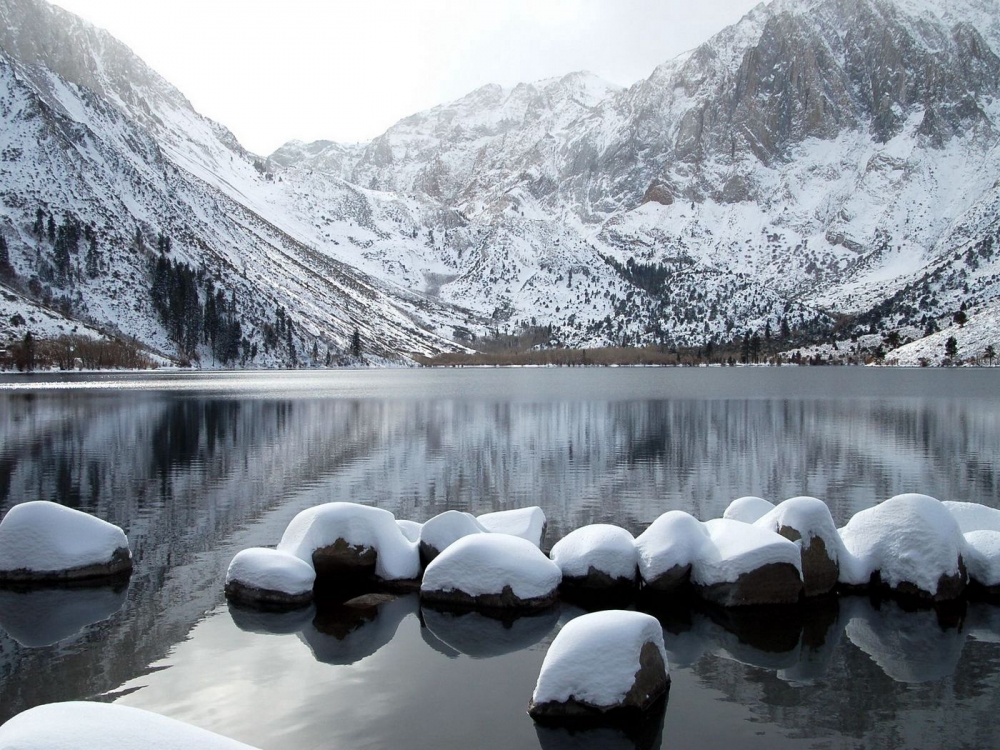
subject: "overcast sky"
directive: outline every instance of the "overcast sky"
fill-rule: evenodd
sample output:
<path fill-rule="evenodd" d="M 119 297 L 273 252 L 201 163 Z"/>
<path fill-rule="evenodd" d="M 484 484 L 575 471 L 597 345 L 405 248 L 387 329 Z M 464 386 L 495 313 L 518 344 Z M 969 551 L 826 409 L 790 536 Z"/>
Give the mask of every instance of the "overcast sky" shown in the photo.
<path fill-rule="evenodd" d="M 112 32 L 185 93 L 200 112 L 228 126 L 250 150 L 266 155 L 289 139 L 355 141 L 372 139 L 402 117 L 461 96 L 486 83 L 516 84 L 585 69 L 625 86 L 647 76 L 655 66 L 696 45 L 738 19 L 760 0 L 361 0 L 283 0 L 277 3 L 239 0 L 55 0 L 57 4 Z"/>

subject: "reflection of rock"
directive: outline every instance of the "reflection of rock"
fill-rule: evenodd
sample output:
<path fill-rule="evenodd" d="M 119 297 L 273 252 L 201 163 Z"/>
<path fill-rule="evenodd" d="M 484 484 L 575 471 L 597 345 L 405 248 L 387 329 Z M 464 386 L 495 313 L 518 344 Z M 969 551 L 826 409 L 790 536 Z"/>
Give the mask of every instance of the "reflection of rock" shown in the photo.
<path fill-rule="evenodd" d="M 85 588 L 39 588 L 22 591 L 0 590 L 0 625 L 15 641 L 28 648 L 48 646 L 71 637 L 90 625 L 110 618 L 120 610 L 126 601 L 127 586 L 116 588 L 107 587 Z"/>
<path fill-rule="evenodd" d="M 629 721 L 616 724 L 565 726 L 552 726 L 536 723 L 535 727 L 540 747 L 544 750 L 652 750 L 660 748 L 663 741 L 663 732 L 667 701 L 665 696 L 647 712 Z"/>
<path fill-rule="evenodd" d="M 461 613 L 439 611 L 432 608 L 422 608 L 421 615 L 424 625 L 421 631 L 424 641 L 432 648 L 450 657 L 465 655 L 475 658 L 490 658 L 524 650 L 538 643 L 551 633 L 559 621 L 559 608 L 554 607 L 539 613 L 502 620 L 473 611 Z"/>
<path fill-rule="evenodd" d="M 787 682 L 807 684 L 824 675 L 843 631 L 843 621 L 839 615 L 838 601 L 833 598 L 824 598 L 803 606 L 775 607 L 726 608 L 698 603 L 689 609 L 687 618 L 675 610 L 666 621 L 663 614 L 656 612 L 664 627 L 664 637 L 671 664 L 676 667 L 691 667 L 706 654 L 760 668 L 776 671 L 778 677 Z"/>
<path fill-rule="evenodd" d="M 907 612 L 894 600 L 883 600 L 877 608 L 865 597 L 852 597 L 842 602 L 842 606 L 850 608 L 850 618 L 846 628 L 846 633 L 851 642 L 865 653 L 894 681 L 908 683 L 919 683 L 937 680 L 951 675 L 955 670 L 961 656 L 966 636 L 958 627 L 943 627 L 939 613 L 931 608 Z"/>
<path fill-rule="evenodd" d="M 315 609 L 312 605 L 292 610 L 268 611 L 230 601 L 228 606 L 231 617 L 238 628 L 245 632 L 261 634 L 288 635 L 300 632 L 312 622 L 315 616 Z"/>
<path fill-rule="evenodd" d="M 308 646 L 317 660 L 324 663 L 343 665 L 352 664 L 375 653 L 391 641 L 402 619 L 418 611 L 418 598 L 412 595 L 397 597 L 385 597 L 380 601 L 370 600 L 360 603 L 330 604 L 321 600 L 317 601 L 317 616 L 299 634 L 300 639 Z"/>

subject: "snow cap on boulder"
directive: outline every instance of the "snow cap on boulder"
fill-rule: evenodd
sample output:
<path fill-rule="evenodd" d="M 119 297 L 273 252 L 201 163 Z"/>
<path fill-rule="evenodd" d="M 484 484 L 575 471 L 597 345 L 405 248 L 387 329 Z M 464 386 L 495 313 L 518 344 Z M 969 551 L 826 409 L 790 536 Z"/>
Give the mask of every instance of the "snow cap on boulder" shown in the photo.
<path fill-rule="evenodd" d="M 666 692 L 670 682 L 668 661 L 660 623 L 653 617 L 639 612 L 612 610 L 579 616 L 565 625 L 553 641 L 545 657 L 529 707 L 529 714 L 536 720 L 574 719 L 608 715 L 621 712 L 642 712 L 654 705 Z"/>
<path fill-rule="evenodd" d="M 436 557 L 427 567 L 420 587 L 421 597 L 428 602 L 490 608 L 542 608 L 555 602 L 561 575 L 561 570 L 532 543 L 518 537 L 504 534 L 476 534 L 461 538 Z"/>
<path fill-rule="evenodd" d="M 746 523 L 753 523 L 775 508 L 774 504 L 762 498 L 754 496 L 745 496 L 732 501 L 723 513 L 723 518 L 740 521 Z"/>
<path fill-rule="evenodd" d="M 352 503 L 334 502 L 313 507 L 300 512 L 288 525 L 278 546 L 278 550 L 295 556 L 313 565 L 318 577 L 357 576 L 374 575 L 383 580 L 390 581 L 416 579 L 420 573 L 420 563 L 417 543 L 409 541 L 398 525 L 392 513 L 382 509 Z"/>
<path fill-rule="evenodd" d="M 452 510 L 448 510 L 430 519 L 423 524 L 419 538 L 421 562 L 426 565 L 455 541 L 471 534 L 488 533 L 472 514 Z"/>
<path fill-rule="evenodd" d="M 412 542 L 419 542 L 421 530 L 423 525 L 419 523 L 409 520 L 397 520 L 396 522 L 405 537 Z"/>
<path fill-rule="evenodd" d="M 644 585 L 658 591 L 671 591 L 686 584 L 689 580 L 693 563 L 702 557 L 706 545 L 710 544 L 707 532 L 703 524 L 686 512 L 676 510 L 661 514 L 635 541 L 640 572 Z"/>
<path fill-rule="evenodd" d="M 493 533 L 507 534 L 527 540 L 537 547 L 541 546 L 547 526 L 547 521 L 544 513 L 540 507 L 534 506 L 512 510 L 489 513 L 478 516 L 477 520 L 486 531 Z"/>
<path fill-rule="evenodd" d="M 988 530 L 995 531 L 1000 531 L 1000 510 L 976 503 L 951 501 L 945 501 L 941 504 L 948 510 L 956 521 L 963 534 L 974 531 Z"/>
<path fill-rule="evenodd" d="M 126 536 L 121 528 L 83 512 L 46 501 L 33 501 L 13 506 L 0 523 L 0 581 L 42 582 L 49 581 L 90 579 L 116 576 L 132 570 L 132 559 Z"/>
<path fill-rule="evenodd" d="M 312 565 L 291 554 L 268 548 L 251 548 L 240 551 L 232 560 L 227 572 L 225 588 L 227 596 L 248 603 L 274 604 L 295 606 L 308 603 L 312 598 L 315 573 Z"/>
<path fill-rule="evenodd" d="M 1000 531 L 988 530 L 977 530 L 964 534 L 966 545 L 964 556 L 969 578 L 989 590 L 992 595 L 1000 594 Z"/>
<path fill-rule="evenodd" d="M 553 546 L 549 556 L 561 569 L 564 583 L 589 588 L 605 588 L 622 585 L 631 585 L 636 581 L 638 557 L 633 536 L 626 530 L 616 526 L 605 524 L 595 524 L 578 528 L 567 535 Z"/>
<path fill-rule="evenodd" d="M 703 524 L 711 542 L 704 549 L 704 554 L 692 565 L 692 581 L 704 597 L 724 606 L 739 606 L 763 604 L 796 603 L 803 590 L 800 553 L 798 545 L 771 531 L 731 519 L 714 519 Z"/>
<path fill-rule="evenodd" d="M 799 545 L 801 552 L 801 568 L 806 596 L 825 594 L 835 589 L 839 575 L 839 560 L 842 543 L 828 506 L 817 498 L 801 496 L 788 499 L 754 522 L 755 526 L 777 533 Z"/>
<path fill-rule="evenodd" d="M 901 593 L 937 601 L 951 600 L 960 595 L 964 587 L 966 575 L 962 558 L 965 542 L 958 523 L 947 507 L 936 499 L 921 494 L 904 494 L 892 498 L 854 515 L 840 533 L 844 548 L 840 563 L 840 583 L 852 586 L 864 586 L 870 583 L 874 574 L 878 574 L 881 584 Z"/>

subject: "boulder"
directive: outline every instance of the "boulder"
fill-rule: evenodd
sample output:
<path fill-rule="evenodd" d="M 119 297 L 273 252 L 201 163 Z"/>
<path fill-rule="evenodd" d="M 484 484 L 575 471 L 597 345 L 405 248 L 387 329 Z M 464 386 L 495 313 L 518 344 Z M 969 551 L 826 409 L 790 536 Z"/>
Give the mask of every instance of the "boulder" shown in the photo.
<path fill-rule="evenodd" d="M 979 530 L 969 532 L 963 535 L 966 543 L 966 547 L 963 557 L 967 565 L 968 577 L 983 591 L 991 597 L 1000 596 L 1000 531 L 988 530 Z"/>
<path fill-rule="evenodd" d="M 613 718 L 617 715 L 640 714 L 647 711 L 666 695 L 670 682 L 668 661 L 660 624 L 654 617 L 638 612 L 612 610 L 582 615 L 569 622 L 557 635 L 545 656 L 528 711 L 535 721 L 558 722 L 598 718 Z"/>
<path fill-rule="evenodd" d="M 421 532 L 422 528 L 422 524 L 408 520 L 397 520 L 396 522 L 405 537 L 411 542 L 419 542 Z"/>
<path fill-rule="evenodd" d="M 840 558 L 840 584 L 850 587 L 882 586 L 899 595 L 931 603 L 952 600 L 962 594 L 967 578 L 963 553 L 966 541 L 952 513 L 940 502 L 928 496 L 916 494 L 895 496 L 878 505 L 855 514 L 840 533 L 844 547 Z"/>
<path fill-rule="evenodd" d="M 540 548 L 547 528 L 547 521 L 543 510 L 536 506 L 496 512 L 480 515 L 476 519 L 485 530 L 491 533 L 507 534 L 521 538 Z"/>
<path fill-rule="evenodd" d="M 425 571 L 420 590 L 421 600 L 438 605 L 495 609 L 540 609 L 555 603 L 561 578 L 561 570 L 533 544 L 521 538 L 504 534 L 475 534 L 458 540 L 432 561 Z"/>
<path fill-rule="evenodd" d="M 46 501 L 35 501 L 13 506 L 0 523 L 0 583 L 55 583 L 107 579 L 128 575 L 132 569 L 132 558 L 125 533 L 121 528 L 85 513 Z"/>
<path fill-rule="evenodd" d="M 835 589 L 839 578 L 839 560 L 842 543 L 829 509 L 825 503 L 818 499 L 810 497 L 796 497 L 784 501 L 753 523 L 756 527 L 775 532 L 800 546 L 801 569 L 805 596 L 827 595 Z"/>
<path fill-rule="evenodd" d="M 227 597 L 245 604 L 296 607 L 308 604 L 313 599 L 313 590 L 316 574 L 312 566 L 299 558 L 287 553 L 267 548 L 250 548 L 240 552 L 233 558 L 227 571 L 225 589 Z"/>
<path fill-rule="evenodd" d="M 471 534 L 477 534 L 488 533 L 472 514 L 451 510 L 448 510 L 434 517 L 424 523 L 420 531 L 419 544 L 421 563 L 426 566 L 444 550 L 457 540 Z"/>
<path fill-rule="evenodd" d="M 563 585 L 576 589 L 600 591 L 635 587 L 638 577 L 638 558 L 634 538 L 628 531 L 612 525 L 597 524 L 577 528 L 554 545 L 549 556 L 561 568 Z"/>
<path fill-rule="evenodd" d="M 800 550 L 796 544 L 776 533 L 737 521 L 726 519 L 714 519 L 703 524 L 710 541 L 692 567 L 692 580 L 699 594 L 707 600 L 725 607 L 770 604 L 786 604 L 798 602 L 803 591 Z"/>
<path fill-rule="evenodd" d="M 277 548 L 314 566 L 318 583 L 348 584 L 361 578 L 373 577 L 385 581 L 399 581 L 418 578 L 421 568 L 417 543 L 408 539 L 390 512 L 377 508 L 350 503 L 336 502 L 313 507 L 300 512 L 288 525 Z"/>
<path fill-rule="evenodd" d="M 702 556 L 705 546 L 709 541 L 704 525 L 688 513 L 676 510 L 665 513 L 655 520 L 635 541 L 639 570 L 644 587 L 660 593 L 676 592 L 689 585 L 693 562 Z"/>
<path fill-rule="evenodd" d="M 745 523 L 754 523 L 775 508 L 773 504 L 762 498 L 754 496 L 745 496 L 732 501 L 723 513 L 723 518 L 733 520 L 741 521 Z"/>

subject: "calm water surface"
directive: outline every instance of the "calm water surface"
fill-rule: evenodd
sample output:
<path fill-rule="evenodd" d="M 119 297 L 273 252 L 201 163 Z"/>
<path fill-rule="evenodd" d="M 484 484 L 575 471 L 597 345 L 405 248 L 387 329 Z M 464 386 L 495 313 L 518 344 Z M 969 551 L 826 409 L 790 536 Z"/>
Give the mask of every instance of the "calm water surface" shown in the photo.
<path fill-rule="evenodd" d="M 246 546 L 275 544 L 294 513 L 319 502 L 345 500 L 374 504 L 419 522 L 450 508 L 480 512 L 539 504 L 550 518 L 548 545 L 578 525 L 612 522 L 638 533 L 664 510 L 683 509 L 703 519 L 717 516 L 738 495 L 757 494 L 776 500 L 805 493 L 825 499 L 840 525 L 855 512 L 897 493 L 913 491 L 1000 507 L 1000 370 L 739 369 L 480 370 L 20 377 L 0 379 L 0 513 L 23 500 L 49 499 L 94 513 L 126 528 L 137 566 L 127 590 L 0 592 L 0 721 L 41 702 L 86 698 L 150 709 L 265 748 L 580 748 L 584 747 L 823 748 L 994 747 L 1000 701 L 1000 608 L 978 603 L 945 616 L 852 597 L 762 624 L 748 616 L 687 609 L 661 613 L 674 684 L 663 720 L 631 730 L 576 733 L 537 729 L 524 712 L 546 649 L 561 625 L 582 611 L 569 605 L 512 623 L 422 610 L 415 596 L 404 596 L 361 619 L 330 603 L 282 616 L 230 609 L 221 593 L 225 570 L 233 554 Z"/>

